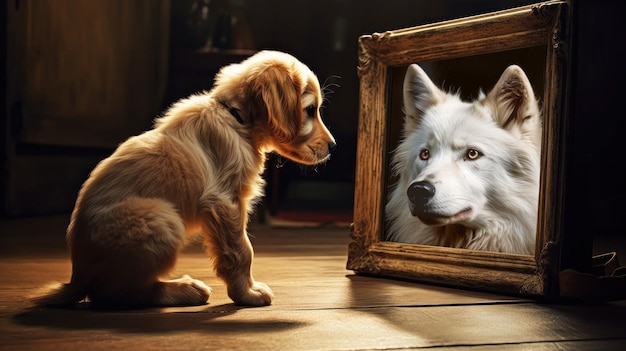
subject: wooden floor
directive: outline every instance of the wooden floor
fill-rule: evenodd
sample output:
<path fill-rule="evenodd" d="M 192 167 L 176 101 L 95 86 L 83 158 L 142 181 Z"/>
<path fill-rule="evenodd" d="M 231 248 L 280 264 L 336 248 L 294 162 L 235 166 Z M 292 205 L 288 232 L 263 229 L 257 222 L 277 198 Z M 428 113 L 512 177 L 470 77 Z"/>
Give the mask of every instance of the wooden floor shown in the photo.
<path fill-rule="evenodd" d="M 357 276 L 345 269 L 348 235 L 347 228 L 303 229 L 273 229 L 261 226 L 253 228 L 256 257 L 253 268 L 255 278 L 273 287 L 276 298 L 273 306 L 258 308 L 238 308 L 228 299 L 223 285 L 212 272 L 209 261 L 198 246 L 191 246 L 178 261 L 176 275 L 188 274 L 211 285 L 215 291 L 208 305 L 197 307 L 153 309 L 130 311 L 100 311 L 83 308 L 75 310 L 35 308 L 28 301 L 28 295 L 38 287 L 50 281 L 68 281 L 71 266 L 64 245 L 63 233 L 67 217 L 56 217 L 4 221 L 0 222 L 0 350 L 7 350 L 254 350 L 376 350 L 429 348 L 439 350 L 626 350 L 626 301 L 592 305 L 572 304 L 547 305 L 517 298 L 372 277 Z"/>

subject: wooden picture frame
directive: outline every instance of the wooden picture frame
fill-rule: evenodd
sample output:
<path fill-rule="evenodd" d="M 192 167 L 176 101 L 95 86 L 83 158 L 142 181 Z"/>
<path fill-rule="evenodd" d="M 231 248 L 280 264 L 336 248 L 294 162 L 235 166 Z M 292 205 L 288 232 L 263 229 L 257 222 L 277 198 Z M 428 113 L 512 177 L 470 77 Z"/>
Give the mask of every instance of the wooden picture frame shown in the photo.
<path fill-rule="evenodd" d="M 549 1 L 542 3 L 481 15 L 416 27 L 360 36 L 359 44 L 360 107 L 358 133 L 354 220 L 351 231 L 347 268 L 361 274 L 394 277 L 539 298 L 552 298 L 558 295 L 559 250 L 563 193 L 559 180 L 563 175 L 562 160 L 559 156 L 563 140 L 563 119 L 567 57 L 567 34 L 568 4 L 564 1 Z M 544 127 L 543 131 L 538 221 L 535 256 L 530 256 L 390 242 L 384 241 L 384 212 L 390 168 L 389 130 L 391 73 L 393 68 L 414 63 L 452 59 L 521 49 L 530 47 L 545 47 L 545 71 L 543 75 L 543 94 L 537 97 L 541 100 Z"/>

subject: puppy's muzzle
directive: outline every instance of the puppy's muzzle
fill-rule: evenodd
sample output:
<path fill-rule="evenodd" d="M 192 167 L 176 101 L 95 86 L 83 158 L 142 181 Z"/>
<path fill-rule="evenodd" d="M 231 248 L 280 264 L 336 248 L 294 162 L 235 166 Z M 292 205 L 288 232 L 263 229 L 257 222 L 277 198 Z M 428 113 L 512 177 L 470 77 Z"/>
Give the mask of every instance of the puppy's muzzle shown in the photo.
<path fill-rule="evenodd" d="M 328 148 L 328 152 L 329 154 L 333 152 L 336 148 L 337 147 L 336 143 L 332 142 L 328 142 L 327 146 Z"/>

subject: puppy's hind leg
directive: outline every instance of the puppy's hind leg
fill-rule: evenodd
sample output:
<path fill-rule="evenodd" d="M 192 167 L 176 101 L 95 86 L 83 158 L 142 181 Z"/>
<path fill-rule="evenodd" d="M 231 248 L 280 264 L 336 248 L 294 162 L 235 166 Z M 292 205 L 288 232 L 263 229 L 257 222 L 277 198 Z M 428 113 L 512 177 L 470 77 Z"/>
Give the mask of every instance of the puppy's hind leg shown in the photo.
<path fill-rule="evenodd" d="M 160 282 L 159 277 L 169 272 L 174 265 L 179 252 L 186 242 L 186 235 L 183 221 L 174 207 L 168 202 L 156 199 L 130 198 L 111 208 L 101 219 L 101 225 L 93 232 L 92 241 L 98 247 L 97 272 L 92 272 L 89 297 L 95 303 L 117 306 L 166 306 L 199 305 L 206 303 L 212 290 L 202 282 L 186 276 L 180 279 Z"/>
<path fill-rule="evenodd" d="M 247 215 L 245 210 L 227 200 L 211 197 L 204 199 L 202 213 L 207 247 L 210 253 L 215 260 L 214 267 L 217 275 L 225 281 L 229 297 L 238 305 L 247 306 L 263 306 L 270 305 L 273 299 L 273 293 L 269 287 L 263 283 L 255 281 L 251 273 L 251 266 L 253 258 L 253 248 L 248 238 L 246 229 Z"/>

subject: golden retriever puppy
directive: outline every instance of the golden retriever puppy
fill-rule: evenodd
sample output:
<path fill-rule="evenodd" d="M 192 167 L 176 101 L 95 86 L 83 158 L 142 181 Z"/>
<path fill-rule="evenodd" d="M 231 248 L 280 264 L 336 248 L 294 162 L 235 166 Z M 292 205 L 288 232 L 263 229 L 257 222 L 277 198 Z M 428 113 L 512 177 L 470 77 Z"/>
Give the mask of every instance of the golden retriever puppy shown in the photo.
<path fill-rule="evenodd" d="M 226 66 L 219 71 L 213 90 L 178 101 L 156 122 L 153 129 L 123 142 L 111 156 L 99 163 L 80 190 L 67 232 L 73 267 L 70 282 L 49 287 L 34 300 L 36 304 L 54 306 L 71 305 L 86 298 L 93 303 L 119 307 L 200 305 L 207 302 L 212 290 L 202 282 L 186 276 L 175 280 L 159 280 L 174 267 L 178 253 L 192 234 L 202 233 L 217 275 L 225 281 L 229 297 L 238 305 L 259 306 L 272 304 L 273 294 L 268 285 L 255 281 L 251 273 L 253 250 L 247 234 L 248 216 L 255 202 L 263 193 L 264 182 L 261 177 L 267 153 L 274 151 L 298 163 L 311 165 L 326 161 L 335 146 L 334 139 L 320 118 L 320 106 L 323 99 L 318 79 L 310 69 L 289 54 L 273 51 L 262 51 L 240 63 Z"/>

